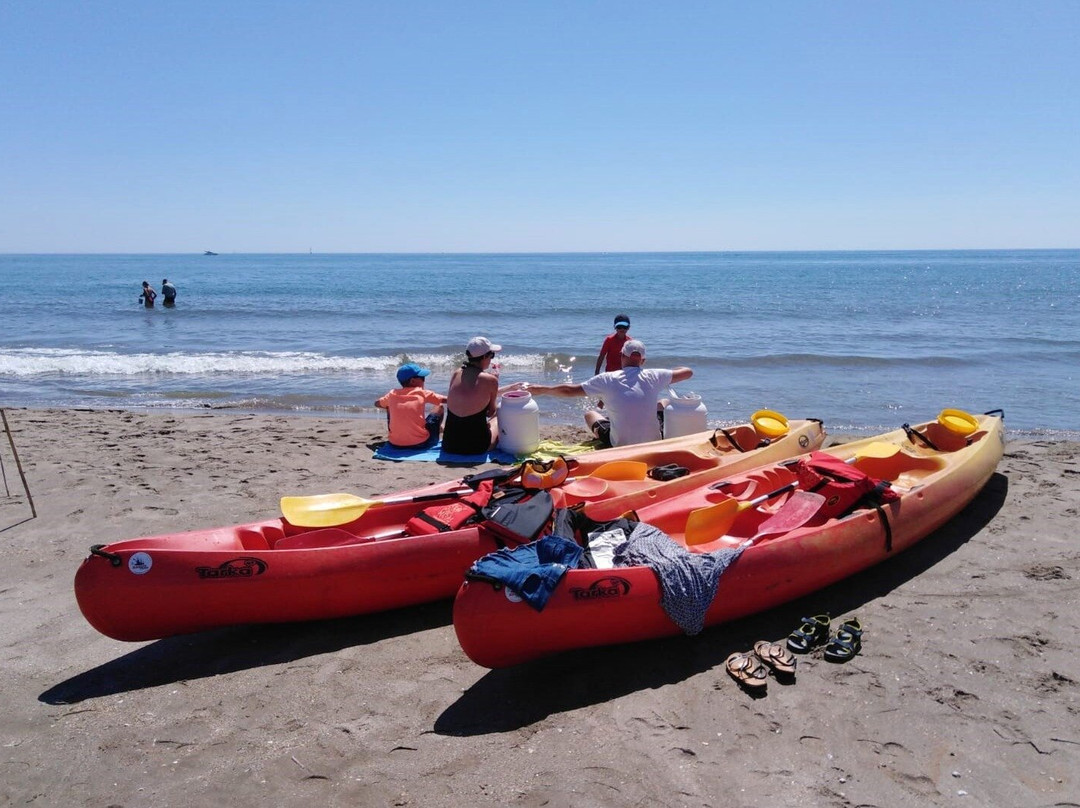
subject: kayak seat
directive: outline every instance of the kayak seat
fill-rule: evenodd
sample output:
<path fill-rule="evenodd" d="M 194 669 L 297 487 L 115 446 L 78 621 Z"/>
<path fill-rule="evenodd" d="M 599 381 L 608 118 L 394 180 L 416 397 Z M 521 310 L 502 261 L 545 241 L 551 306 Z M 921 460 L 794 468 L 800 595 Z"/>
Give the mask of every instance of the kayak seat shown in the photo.
<path fill-rule="evenodd" d="M 885 458 L 861 458 L 856 465 L 872 477 L 896 482 L 909 486 L 920 480 L 945 468 L 946 462 L 943 457 L 914 455 L 902 451 L 891 457 Z"/>
<path fill-rule="evenodd" d="M 715 455 L 710 453 L 704 456 L 690 450 L 670 451 L 660 451 L 641 455 L 639 459 L 648 465 L 650 469 L 661 466 L 671 466 L 684 467 L 691 472 L 695 472 L 715 467 Z"/>
<path fill-rule="evenodd" d="M 242 547 L 246 550 L 258 551 L 271 549 L 276 544 L 274 543 L 285 535 L 283 529 L 266 526 L 261 526 L 256 528 L 241 528 L 236 531 L 236 536 L 239 540 Z"/>
<path fill-rule="evenodd" d="M 325 528 L 288 536 L 277 541 L 274 546 L 273 550 L 314 549 L 345 546 L 353 544 L 361 544 L 375 541 L 375 537 L 356 535 L 340 528 Z"/>
<path fill-rule="evenodd" d="M 715 429 L 710 441 L 715 449 L 725 454 L 732 452 L 738 453 L 750 451 L 758 447 L 761 439 L 752 426 L 741 426 L 727 429 Z"/>
<path fill-rule="evenodd" d="M 972 444 L 985 437 L 985 430 L 978 430 L 971 434 L 964 436 L 951 431 L 939 423 L 934 422 L 926 425 L 919 431 L 911 430 L 914 435 L 910 442 L 920 451 L 932 450 L 948 453 L 958 451 Z"/>

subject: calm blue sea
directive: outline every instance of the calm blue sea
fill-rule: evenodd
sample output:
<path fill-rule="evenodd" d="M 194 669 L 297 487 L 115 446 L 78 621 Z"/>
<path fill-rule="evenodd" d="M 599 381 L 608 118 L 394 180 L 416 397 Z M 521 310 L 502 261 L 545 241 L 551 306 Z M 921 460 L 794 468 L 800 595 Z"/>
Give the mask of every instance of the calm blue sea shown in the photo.
<path fill-rule="evenodd" d="M 434 369 L 427 386 L 442 392 L 468 338 L 483 333 L 502 345 L 502 380 L 582 381 L 591 375 L 597 351 L 617 312 L 632 317 L 631 335 L 646 342 L 650 367 L 692 366 L 696 375 L 679 390 L 702 395 L 714 425 L 742 422 L 757 408 L 777 409 L 792 418 L 820 417 L 832 432 L 872 433 L 933 417 L 945 406 L 979 412 L 1002 407 L 1012 434 L 1080 437 L 1080 250 L 1040 251 L 439 255 L 0 255 L 0 389 L 4 406 L 167 409 L 221 409 L 374 416 L 373 400 L 396 384 L 393 371 L 406 358 Z M 143 279 L 158 289 L 166 276 L 180 288 L 176 309 L 144 310 L 137 301 Z M 549 422 L 578 423 L 587 401 L 541 398 L 542 417 Z"/>

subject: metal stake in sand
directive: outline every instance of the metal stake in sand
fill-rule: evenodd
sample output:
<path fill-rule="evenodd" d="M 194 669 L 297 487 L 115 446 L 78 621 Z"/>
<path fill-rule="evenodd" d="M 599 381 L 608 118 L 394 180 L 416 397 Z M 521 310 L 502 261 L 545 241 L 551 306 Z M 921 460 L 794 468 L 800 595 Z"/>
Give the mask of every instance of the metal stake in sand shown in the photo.
<path fill-rule="evenodd" d="M 6 475 L 6 468 L 4 465 L 2 456 L 0 456 L 0 474 L 2 474 L 5 491 L 5 496 L 9 498 L 11 496 Z"/>
<path fill-rule="evenodd" d="M 24 472 L 23 471 L 13 438 L 4 410 L 0 407 L 0 419 L 2 419 L 4 429 L 7 435 L 12 453 L 29 502 L 33 518 L 36 518 L 37 514 Z"/>

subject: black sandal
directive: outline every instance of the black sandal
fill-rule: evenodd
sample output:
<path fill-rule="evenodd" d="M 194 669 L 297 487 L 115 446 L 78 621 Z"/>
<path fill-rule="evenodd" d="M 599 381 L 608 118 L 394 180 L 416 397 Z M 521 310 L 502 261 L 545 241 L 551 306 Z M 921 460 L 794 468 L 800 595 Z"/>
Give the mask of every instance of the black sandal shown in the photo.
<path fill-rule="evenodd" d="M 861 649 L 861 637 L 863 633 L 861 625 L 856 617 L 843 622 L 824 650 L 824 658 L 833 662 L 846 662 L 858 654 Z"/>
<path fill-rule="evenodd" d="M 807 653 L 813 648 L 827 642 L 829 638 L 830 618 L 829 614 L 824 614 L 811 617 L 802 617 L 801 625 L 788 636 L 787 641 L 788 648 L 797 653 Z"/>

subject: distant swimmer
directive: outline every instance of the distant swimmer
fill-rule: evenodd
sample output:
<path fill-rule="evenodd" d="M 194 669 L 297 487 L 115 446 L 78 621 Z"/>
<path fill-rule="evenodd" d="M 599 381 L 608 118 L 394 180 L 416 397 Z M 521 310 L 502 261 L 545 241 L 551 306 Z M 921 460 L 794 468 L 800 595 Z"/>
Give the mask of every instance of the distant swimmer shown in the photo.
<path fill-rule="evenodd" d="M 163 305 L 166 307 L 174 307 L 177 294 L 177 288 L 165 278 L 163 279 L 161 293 L 163 297 Z"/>
<path fill-rule="evenodd" d="M 152 289 L 147 281 L 142 281 L 142 293 L 139 298 L 139 302 L 143 303 L 146 308 L 154 308 L 154 301 L 157 295 L 155 291 Z"/>

